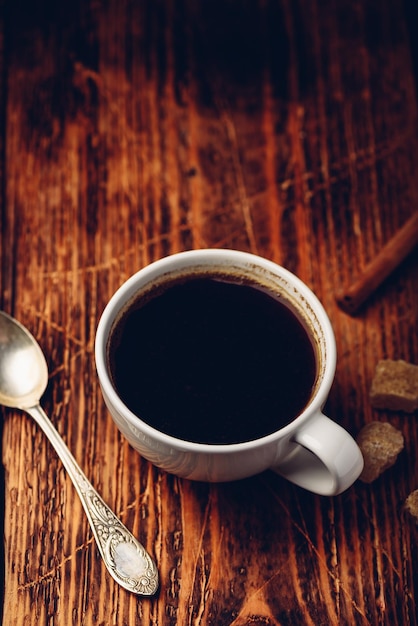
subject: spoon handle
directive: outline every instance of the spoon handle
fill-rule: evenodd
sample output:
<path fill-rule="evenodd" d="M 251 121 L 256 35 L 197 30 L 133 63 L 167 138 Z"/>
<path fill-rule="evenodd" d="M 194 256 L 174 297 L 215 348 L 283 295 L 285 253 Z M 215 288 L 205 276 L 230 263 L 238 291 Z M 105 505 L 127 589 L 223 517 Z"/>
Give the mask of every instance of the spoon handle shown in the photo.
<path fill-rule="evenodd" d="M 77 463 L 72 454 L 40 405 L 24 409 L 32 416 L 48 438 L 62 462 L 74 485 L 79 495 L 104 562 L 111 576 L 123 587 L 132 592 L 146 596 L 152 596 L 158 589 L 158 572 L 154 562 L 143 546 L 139 543 L 105 503 L 93 487 Z"/>

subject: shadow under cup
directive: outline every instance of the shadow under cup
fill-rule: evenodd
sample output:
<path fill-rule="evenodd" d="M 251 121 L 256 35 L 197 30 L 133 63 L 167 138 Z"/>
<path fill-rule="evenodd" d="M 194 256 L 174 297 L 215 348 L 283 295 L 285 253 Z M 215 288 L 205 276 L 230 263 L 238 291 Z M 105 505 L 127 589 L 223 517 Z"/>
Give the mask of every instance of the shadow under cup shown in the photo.
<path fill-rule="evenodd" d="M 245 253 L 223 250 L 208 250 L 182 253 L 157 261 L 131 277 L 114 295 L 107 306 L 99 323 L 96 340 L 96 362 L 104 399 L 117 426 L 133 447 L 145 458 L 164 470 L 182 477 L 208 481 L 234 480 L 255 474 L 278 464 L 292 449 L 292 434 L 297 423 L 309 418 L 310 414 L 320 411 L 326 399 L 335 372 L 335 340 L 328 318 L 320 303 L 306 285 L 288 271 L 264 259 Z M 156 301 L 170 287 L 206 279 L 222 283 L 250 287 L 285 305 L 306 331 L 313 349 L 315 362 L 315 373 L 309 396 L 298 414 L 271 428 L 271 432 L 247 441 L 236 440 L 212 443 L 191 440 L 184 436 L 174 436 L 154 427 L 139 410 L 136 414 L 121 397 L 116 384 L 111 362 L 114 345 L 120 341 L 118 334 L 133 310 L 140 308 L 144 302 Z"/>

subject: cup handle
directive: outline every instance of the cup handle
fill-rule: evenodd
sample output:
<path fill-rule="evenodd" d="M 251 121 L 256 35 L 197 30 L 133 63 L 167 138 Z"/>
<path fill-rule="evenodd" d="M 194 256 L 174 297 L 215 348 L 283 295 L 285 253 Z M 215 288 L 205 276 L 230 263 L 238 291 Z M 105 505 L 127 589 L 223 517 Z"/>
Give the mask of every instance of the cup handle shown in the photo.
<path fill-rule="evenodd" d="M 340 494 L 353 484 L 362 471 L 364 462 L 360 449 L 349 433 L 322 413 L 318 413 L 296 432 L 291 441 L 294 445 L 293 449 L 283 462 L 271 468 L 276 472 L 292 482 L 316 494 L 331 496 Z"/>

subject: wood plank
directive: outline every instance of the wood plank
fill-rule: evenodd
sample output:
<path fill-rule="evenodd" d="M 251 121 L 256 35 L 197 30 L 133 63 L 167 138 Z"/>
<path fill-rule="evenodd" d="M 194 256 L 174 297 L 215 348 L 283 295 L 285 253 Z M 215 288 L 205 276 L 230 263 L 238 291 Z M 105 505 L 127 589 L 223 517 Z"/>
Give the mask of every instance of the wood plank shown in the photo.
<path fill-rule="evenodd" d="M 156 558 L 161 576 L 160 594 L 153 600 L 135 598 L 116 586 L 104 570 L 74 489 L 45 438 L 23 413 L 3 410 L 2 457 L 5 470 L 5 591 L 3 624 L 89 624 L 220 625 L 417 624 L 416 589 L 417 530 L 402 514 L 403 500 L 418 484 L 416 416 L 375 412 L 367 401 L 370 384 L 378 358 L 401 358 L 418 363 L 418 256 L 415 250 L 354 318 L 346 315 L 335 303 L 336 290 L 355 279 L 391 235 L 417 210 L 417 82 L 403 5 L 390 0 L 245 2 L 142 1 L 34 3 L 29 8 L 19 0 L 3 6 L 5 106 L 1 260 L 1 305 L 31 329 L 47 355 L 51 379 L 42 404 L 97 489 Z M 255 252 L 285 265 L 306 281 L 323 301 L 335 329 L 339 357 L 336 379 L 325 410 L 355 435 L 366 422 L 382 418 L 402 430 L 407 444 L 397 463 L 372 485 L 357 484 L 343 495 L 328 499 L 303 492 L 270 472 L 232 484 L 208 485 L 180 480 L 154 468 L 131 449 L 111 421 L 98 388 L 93 355 L 95 327 L 109 296 L 132 272 L 165 254 L 201 247 L 231 247 Z"/>

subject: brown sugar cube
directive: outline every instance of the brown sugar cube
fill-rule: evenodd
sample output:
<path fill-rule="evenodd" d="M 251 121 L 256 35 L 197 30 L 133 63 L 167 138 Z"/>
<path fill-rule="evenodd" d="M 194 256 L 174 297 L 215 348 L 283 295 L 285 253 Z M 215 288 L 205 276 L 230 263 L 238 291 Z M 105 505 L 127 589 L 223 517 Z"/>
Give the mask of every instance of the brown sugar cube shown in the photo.
<path fill-rule="evenodd" d="M 413 518 L 416 524 L 418 524 L 418 489 L 409 494 L 405 501 L 404 508 L 407 513 Z"/>
<path fill-rule="evenodd" d="M 363 427 L 357 437 L 357 442 L 363 455 L 364 461 L 364 468 L 359 478 L 364 482 L 370 483 L 380 476 L 383 472 L 394 464 L 398 455 L 404 447 L 404 438 L 401 432 L 386 422 L 372 422 Z"/>
<path fill-rule="evenodd" d="M 373 408 L 407 412 L 412 414 L 418 407 L 418 366 L 407 362 L 403 360 L 392 360 L 388 359 L 379 361 L 377 365 L 374 378 L 371 385 L 370 398 Z"/>

